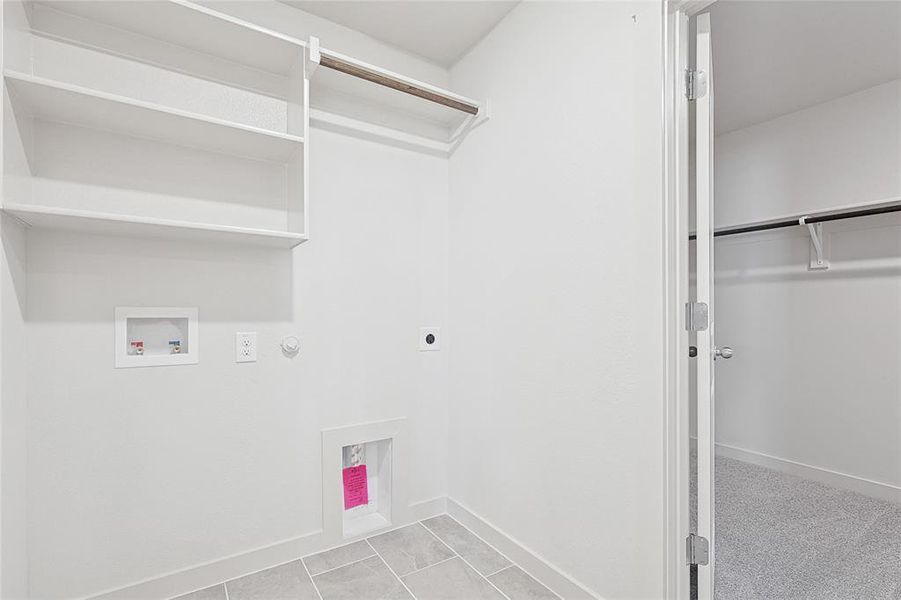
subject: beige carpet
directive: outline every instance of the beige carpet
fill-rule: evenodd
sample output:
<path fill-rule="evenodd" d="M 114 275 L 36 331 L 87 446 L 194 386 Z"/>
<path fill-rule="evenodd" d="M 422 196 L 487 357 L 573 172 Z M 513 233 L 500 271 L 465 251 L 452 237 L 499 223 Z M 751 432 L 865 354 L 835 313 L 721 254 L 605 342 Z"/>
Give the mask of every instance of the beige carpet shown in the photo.
<path fill-rule="evenodd" d="M 736 460 L 718 457 L 716 461 L 716 557 L 715 600 L 901 600 L 901 505 L 874 499 Z M 696 497 L 696 482 L 692 480 L 692 499 Z M 692 524 L 696 520 L 693 505 Z"/>

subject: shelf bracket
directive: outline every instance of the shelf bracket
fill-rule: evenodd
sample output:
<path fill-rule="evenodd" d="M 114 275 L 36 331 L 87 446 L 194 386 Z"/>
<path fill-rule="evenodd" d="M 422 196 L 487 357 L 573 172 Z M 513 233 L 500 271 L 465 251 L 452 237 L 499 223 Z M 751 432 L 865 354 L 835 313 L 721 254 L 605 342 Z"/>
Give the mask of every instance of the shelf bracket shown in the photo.
<path fill-rule="evenodd" d="M 826 239 L 823 233 L 822 223 L 810 224 L 805 221 L 810 217 L 802 216 L 799 220 L 799 224 L 807 227 L 810 237 L 810 255 L 809 270 L 824 270 L 828 269 L 830 265 L 825 255 L 826 253 L 825 245 Z"/>

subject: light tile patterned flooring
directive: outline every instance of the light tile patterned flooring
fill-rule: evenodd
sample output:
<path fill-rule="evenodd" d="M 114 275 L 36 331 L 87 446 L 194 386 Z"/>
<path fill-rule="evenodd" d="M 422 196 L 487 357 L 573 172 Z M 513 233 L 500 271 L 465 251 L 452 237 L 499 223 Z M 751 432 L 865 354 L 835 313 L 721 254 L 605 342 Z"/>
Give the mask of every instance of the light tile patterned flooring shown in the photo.
<path fill-rule="evenodd" d="M 451 517 L 442 515 L 424 521 L 278 566 L 179 597 L 175 600 L 560 600 L 556 595 Z"/>

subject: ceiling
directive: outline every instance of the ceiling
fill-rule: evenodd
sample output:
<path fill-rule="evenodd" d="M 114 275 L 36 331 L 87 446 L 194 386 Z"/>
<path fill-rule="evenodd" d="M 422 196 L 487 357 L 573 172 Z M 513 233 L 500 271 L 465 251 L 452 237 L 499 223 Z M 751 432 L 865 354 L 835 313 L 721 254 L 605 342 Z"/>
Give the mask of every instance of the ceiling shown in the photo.
<path fill-rule="evenodd" d="M 409 1 L 389 0 L 281 0 L 289 5 L 364 33 L 374 38 L 447 67 L 452 65 L 480 40 L 517 4 L 519 0 L 485 0 L 473 1 L 459 0 Z"/>
<path fill-rule="evenodd" d="M 846 1 L 772 0 L 759 1 L 719 0 L 711 8 L 716 105 L 715 114 L 717 134 L 737 129 L 868 88 L 901 77 L 901 1 Z"/>

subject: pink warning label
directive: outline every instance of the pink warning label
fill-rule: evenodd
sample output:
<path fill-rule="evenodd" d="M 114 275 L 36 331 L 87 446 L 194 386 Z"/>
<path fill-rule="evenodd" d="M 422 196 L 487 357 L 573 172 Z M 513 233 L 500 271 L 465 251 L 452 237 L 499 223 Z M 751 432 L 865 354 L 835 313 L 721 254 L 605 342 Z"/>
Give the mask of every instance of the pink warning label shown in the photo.
<path fill-rule="evenodd" d="M 344 506 L 345 510 L 359 506 L 368 504 L 368 494 L 367 471 L 366 465 L 343 468 Z"/>

